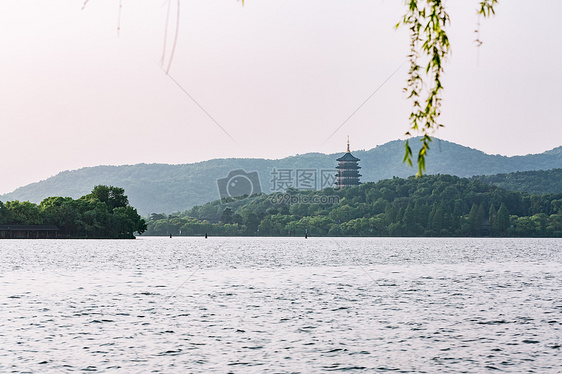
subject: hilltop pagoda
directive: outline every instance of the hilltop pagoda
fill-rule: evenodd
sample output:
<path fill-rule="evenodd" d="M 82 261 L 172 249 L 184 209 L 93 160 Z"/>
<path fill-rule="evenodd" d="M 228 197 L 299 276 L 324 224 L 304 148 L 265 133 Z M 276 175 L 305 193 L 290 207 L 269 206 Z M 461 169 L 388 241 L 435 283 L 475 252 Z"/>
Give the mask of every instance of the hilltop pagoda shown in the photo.
<path fill-rule="evenodd" d="M 353 156 L 350 151 L 349 137 L 348 136 L 347 146 L 347 150 L 345 154 L 341 157 L 337 159 L 338 163 L 338 166 L 336 166 L 337 172 L 335 185 L 336 183 L 337 188 L 342 188 L 351 186 L 355 186 L 360 184 L 360 180 L 358 179 L 362 176 L 359 173 L 360 166 L 358 164 L 359 159 Z"/>

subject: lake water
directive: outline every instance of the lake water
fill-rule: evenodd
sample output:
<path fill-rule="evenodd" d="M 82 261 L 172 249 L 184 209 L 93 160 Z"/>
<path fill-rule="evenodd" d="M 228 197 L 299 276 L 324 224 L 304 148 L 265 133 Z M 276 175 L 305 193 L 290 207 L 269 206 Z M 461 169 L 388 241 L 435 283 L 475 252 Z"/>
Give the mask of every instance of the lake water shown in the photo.
<path fill-rule="evenodd" d="M 562 239 L 491 239 L 345 238 L 177 238 L 140 238 L 134 241 L 62 240 L 0 240 L 0 373 L 61 373 L 86 371 L 136 373 L 298 373 L 335 372 L 460 373 L 507 372 L 561 373 L 562 363 Z"/>

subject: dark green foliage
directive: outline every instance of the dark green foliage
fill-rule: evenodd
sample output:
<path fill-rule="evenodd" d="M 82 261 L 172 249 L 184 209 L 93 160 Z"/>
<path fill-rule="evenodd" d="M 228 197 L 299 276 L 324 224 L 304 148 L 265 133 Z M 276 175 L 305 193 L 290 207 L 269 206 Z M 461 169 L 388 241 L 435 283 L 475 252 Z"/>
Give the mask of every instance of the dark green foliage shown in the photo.
<path fill-rule="evenodd" d="M 483 175 L 472 177 L 473 180 L 479 180 L 487 184 L 494 185 L 508 190 L 538 194 L 553 193 L 562 193 L 562 169 L 558 168 L 559 169 L 526 171 L 510 173 L 504 173 L 493 175 Z"/>
<path fill-rule="evenodd" d="M 505 204 L 502 203 L 497 213 L 497 217 L 495 219 L 493 228 L 493 232 L 494 236 L 506 236 L 508 230 L 510 226 L 510 216 Z"/>
<path fill-rule="evenodd" d="M 231 209 L 227 207 L 222 213 L 220 221 L 224 224 L 231 224 L 233 221 L 233 214 L 232 209 Z"/>
<path fill-rule="evenodd" d="M 99 185 L 93 189 L 92 193 L 75 200 L 69 197 L 47 197 L 38 205 L 29 202 L 9 201 L 4 204 L 0 203 L 0 224 L 49 225 L 56 225 L 59 229 L 59 237 L 64 238 L 134 238 L 135 231 L 141 234 L 147 229 L 144 219 L 140 217 L 135 208 L 128 205 L 128 198 L 124 194 L 124 189 L 116 187 Z M 156 221 L 162 217 L 156 214 L 151 220 Z"/>
<path fill-rule="evenodd" d="M 492 203 L 489 209 L 488 214 L 488 215 L 490 235 L 493 236 L 497 236 L 498 230 L 498 218 L 496 210 L 494 205 Z"/>
<path fill-rule="evenodd" d="M 127 207 L 129 203 L 127 196 L 124 195 L 124 189 L 117 187 L 100 185 L 96 185 L 90 194 L 85 196 L 86 198 L 99 200 L 101 202 L 106 204 L 107 208 L 111 211 L 116 208 L 123 207 Z"/>
<path fill-rule="evenodd" d="M 434 175 L 421 178 L 395 178 L 338 190 L 328 189 L 321 191 L 289 191 L 290 199 L 280 202 L 280 194 L 261 195 L 223 205 L 218 201 L 195 207 L 177 216 L 151 215 L 148 226 L 147 235 L 165 235 L 169 233 L 185 235 L 202 235 L 206 233 L 217 235 L 303 236 L 305 232 L 312 236 L 338 236 L 342 235 L 365 236 L 549 236 L 562 237 L 562 194 L 536 195 L 509 191 L 474 180 L 446 175 Z M 338 199 L 333 203 L 321 200 L 332 196 Z"/>
<path fill-rule="evenodd" d="M 31 203 L 26 201 L 21 202 L 17 201 L 9 201 L 5 203 L 5 207 L 8 211 L 6 223 L 11 224 L 22 224 L 37 225 L 42 223 L 41 211 L 37 205 Z"/>
<path fill-rule="evenodd" d="M 0 224 L 5 224 L 9 222 L 10 216 L 10 212 L 0 200 Z"/>

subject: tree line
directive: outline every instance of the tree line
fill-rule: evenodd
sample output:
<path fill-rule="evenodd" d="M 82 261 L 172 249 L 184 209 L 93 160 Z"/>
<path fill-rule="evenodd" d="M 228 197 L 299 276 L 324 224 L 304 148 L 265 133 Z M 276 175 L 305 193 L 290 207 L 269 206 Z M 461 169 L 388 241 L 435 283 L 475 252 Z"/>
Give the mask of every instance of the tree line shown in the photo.
<path fill-rule="evenodd" d="M 548 170 L 537 170 L 508 173 L 503 173 L 492 175 L 483 175 L 471 177 L 472 180 L 477 179 L 485 183 L 497 186 L 509 190 L 538 194 L 555 193 L 562 193 L 562 169 L 557 168 Z"/>
<path fill-rule="evenodd" d="M 226 204 L 216 201 L 179 213 L 167 215 L 153 213 L 148 219 L 147 235 L 249 235 L 272 236 L 300 236 L 305 234 L 317 236 L 410 236 L 473 237 L 485 236 L 504 237 L 562 237 L 562 194 L 548 194 L 540 195 L 509 191 L 474 180 L 447 175 L 434 175 L 421 178 L 395 178 L 338 190 L 329 188 L 321 191 L 303 191 L 289 190 L 284 194 L 259 195 Z"/>
<path fill-rule="evenodd" d="M 124 193 L 124 189 L 118 187 L 99 185 L 94 187 L 91 193 L 75 200 L 69 197 L 51 197 L 44 199 L 39 205 L 25 201 L 9 201 L 5 203 L 0 202 L 0 225 L 56 225 L 59 229 L 59 237 L 68 238 L 134 238 L 135 233 L 141 234 L 147 229 L 145 220 L 138 214 L 136 209 L 129 205 L 128 197 Z"/>

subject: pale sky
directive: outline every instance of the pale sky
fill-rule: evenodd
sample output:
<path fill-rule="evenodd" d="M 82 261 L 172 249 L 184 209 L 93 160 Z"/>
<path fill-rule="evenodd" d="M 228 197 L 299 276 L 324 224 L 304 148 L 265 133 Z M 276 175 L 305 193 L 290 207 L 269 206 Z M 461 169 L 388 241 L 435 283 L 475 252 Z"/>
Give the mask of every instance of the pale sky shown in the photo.
<path fill-rule="evenodd" d="M 163 48 L 167 0 L 123 0 L 119 23 L 119 0 L 90 0 L 83 11 L 80 0 L 0 0 L 0 194 L 64 171 L 103 164 L 188 163 L 216 158 L 239 157 L 277 158 L 311 152 L 333 153 L 345 150 L 346 136 L 350 136 L 353 149 L 368 149 L 403 136 L 408 127 L 409 105 L 403 92 L 408 67 L 404 65 L 330 140 L 326 139 L 405 61 L 408 50 L 407 30 L 393 30 L 405 9 L 402 1 L 358 0 L 246 0 L 244 8 L 236 0 L 181 0 L 178 41 L 170 74 L 234 139 L 229 138 L 159 67 Z M 453 53 L 446 71 L 442 122 L 446 125 L 436 136 L 492 154 L 510 155 L 537 153 L 562 145 L 562 122 L 558 113 L 562 107 L 562 0 L 500 0 L 495 18 L 481 21 L 482 46 L 476 49 L 475 38 L 477 0 L 448 1 L 452 23 L 449 30 Z M 166 55 L 170 54 L 176 19 L 176 0 L 172 1 Z"/>

